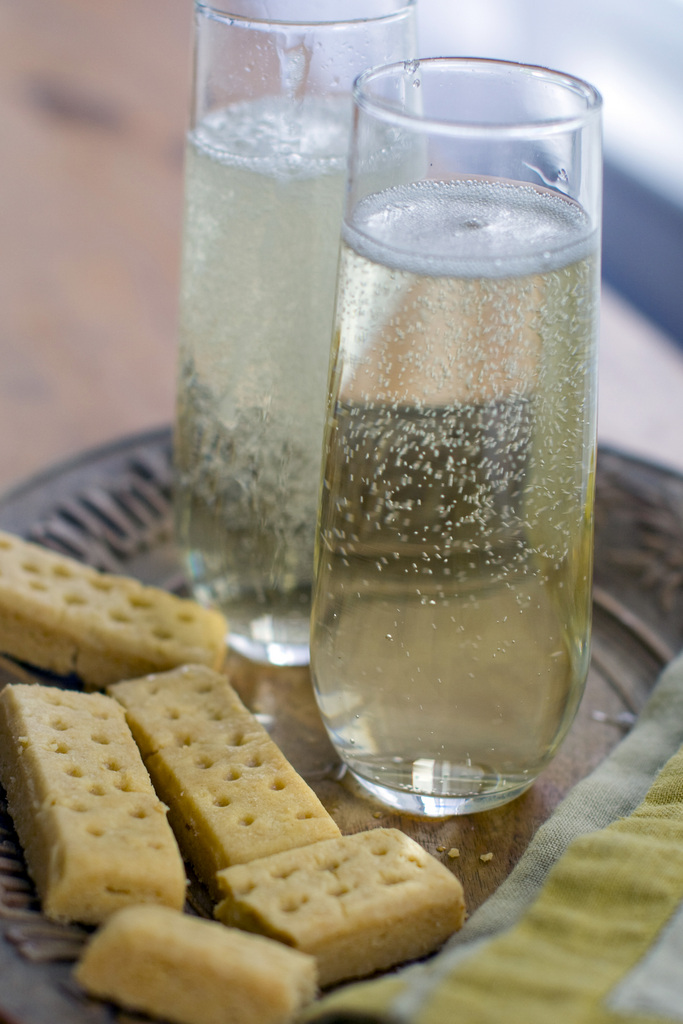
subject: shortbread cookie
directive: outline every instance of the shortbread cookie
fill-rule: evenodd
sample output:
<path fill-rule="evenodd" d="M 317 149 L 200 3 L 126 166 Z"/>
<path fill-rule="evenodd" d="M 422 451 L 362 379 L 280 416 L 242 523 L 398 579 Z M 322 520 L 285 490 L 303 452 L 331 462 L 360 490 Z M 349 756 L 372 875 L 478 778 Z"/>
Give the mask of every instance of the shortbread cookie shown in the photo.
<path fill-rule="evenodd" d="M 37 685 L 7 685 L 0 694 L 0 781 L 7 791 L 8 805 L 46 916 L 55 920 L 98 923 L 118 908 L 133 903 L 161 903 L 181 910 L 185 898 L 186 880 L 183 862 L 166 817 L 166 809 L 158 800 L 124 717 L 123 709 L 109 697 Z"/>
<path fill-rule="evenodd" d="M 225 897 L 215 911 L 222 923 L 269 936 L 317 957 L 320 986 L 370 974 L 432 952 L 463 924 L 465 911 L 462 886 L 449 870 L 399 830 L 381 828 L 319 843 L 299 851 L 291 851 L 220 871 L 217 878 Z"/>
<path fill-rule="evenodd" d="M 112 685 L 108 692 L 123 704 L 131 728 L 159 797 L 170 807 L 169 818 L 181 848 L 200 879 L 216 894 L 215 872 L 225 867 L 339 835 L 339 829 L 311 789 L 296 772 L 262 726 L 244 706 L 224 676 L 202 666 L 186 666 L 177 670 Z"/>
<path fill-rule="evenodd" d="M 0 532 L 0 650 L 19 660 L 59 675 L 77 674 L 88 689 L 104 688 L 108 683 L 193 662 L 219 668 L 225 656 L 227 625 L 221 613 L 126 577 L 104 573 L 9 534 Z"/>
<path fill-rule="evenodd" d="M 270 940 L 223 927 L 217 923 L 157 907 L 133 907 L 117 912 L 90 941 L 74 973 L 78 982 L 94 996 L 180 1024 L 286 1024 L 294 1019 L 302 1008 L 314 998 L 316 991 L 316 960 Z"/>

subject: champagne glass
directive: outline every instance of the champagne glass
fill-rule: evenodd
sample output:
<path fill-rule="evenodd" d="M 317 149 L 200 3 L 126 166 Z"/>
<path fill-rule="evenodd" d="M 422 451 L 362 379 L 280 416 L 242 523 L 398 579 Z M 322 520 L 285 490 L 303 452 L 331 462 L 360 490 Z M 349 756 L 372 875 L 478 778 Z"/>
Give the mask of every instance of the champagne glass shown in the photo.
<path fill-rule="evenodd" d="M 357 781 L 373 795 L 403 812 L 431 815 L 466 813 L 500 805 L 526 790 L 552 758 L 574 717 L 585 685 L 590 649 L 594 471 L 596 448 L 596 354 L 599 310 L 601 190 L 601 98 L 590 85 L 569 75 L 505 62 L 448 58 L 399 63 L 366 72 L 357 82 L 327 410 L 312 623 L 311 666 L 317 700 L 331 740 Z"/>
<path fill-rule="evenodd" d="M 228 0 L 225 5 L 196 2 L 193 110 L 186 155 L 177 412 L 174 444 L 176 537 L 196 598 L 220 607 L 228 617 L 232 647 L 256 660 L 280 664 L 307 664 L 316 508 L 328 358 L 354 79 L 365 67 L 414 55 L 415 0 Z"/>

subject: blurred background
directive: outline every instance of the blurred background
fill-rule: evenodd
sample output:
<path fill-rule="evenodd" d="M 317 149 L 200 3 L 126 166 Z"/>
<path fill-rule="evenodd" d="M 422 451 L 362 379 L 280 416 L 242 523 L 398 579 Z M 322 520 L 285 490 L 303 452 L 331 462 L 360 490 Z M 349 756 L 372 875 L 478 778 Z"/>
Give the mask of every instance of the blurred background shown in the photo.
<path fill-rule="evenodd" d="M 182 206 L 183 140 L 190 100 L 192 3 L 183 0 L 0 0 L 0 491 L 77 452 L 172 421 L 174 399 L 177 299 Z M 420 55 L 488 56 L 542 64 L 589 78 L 605 99 L 605 221 L 600 403 L 600 441 L 683 472 L 683 0 L 575 0 L 571 7 L 532 0 L 419 0 Z"/>

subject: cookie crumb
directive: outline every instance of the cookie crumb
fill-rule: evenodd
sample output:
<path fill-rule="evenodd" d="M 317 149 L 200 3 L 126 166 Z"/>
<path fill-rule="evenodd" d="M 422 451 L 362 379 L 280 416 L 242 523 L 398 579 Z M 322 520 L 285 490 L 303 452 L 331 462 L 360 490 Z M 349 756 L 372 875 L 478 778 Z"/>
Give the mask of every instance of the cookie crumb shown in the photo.
<path fill-rule="evenodd" d="M 441 845 L 440 845 L 436 847 L 436 851 L 442 853 L 440 852 L 445 852 L 446 848 L 445 846 Z"/>
<path fill-rule="evenodd" d="M 448 852 L 448 857 L 452 859 L 458 858 L 460 856 L 460 852 L 458 848 L 452 847 Z"/>
<path fill-rule="evenodd" d="M 485 863 L 491 861 L 493 858 L 493 853 L 491 852 L 486 852 L 488 853 L 481 854 L 479 859 L 483 862 Z"/>
<path fill-rule="evenodd" d="M 373 813 L 373 818 L 378 819 L 382 817 L 382 813 L 383 812 L 377 811 Z"/>

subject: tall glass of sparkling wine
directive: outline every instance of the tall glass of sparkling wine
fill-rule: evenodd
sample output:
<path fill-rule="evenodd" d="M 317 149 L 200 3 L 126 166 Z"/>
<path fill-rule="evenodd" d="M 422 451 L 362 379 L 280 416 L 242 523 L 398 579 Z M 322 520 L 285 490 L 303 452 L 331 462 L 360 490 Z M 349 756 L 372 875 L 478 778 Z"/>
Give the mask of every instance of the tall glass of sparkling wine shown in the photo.
<path fill-rule="evenodd" d="M 333 743 L 360 786 L 395 808 L 426 815 L 468 813 L 507 802 L 528 788 L 556 752 L 573 719 L 585 685 L 590 645 L 601 197 L 601 98 L 588 83 L 549 70 L 487 60 L 435 59 L 396 64 L 364 73 L 357 83 L 325 432 L 311 638 L 311 665 L 318 705 Z"/>
<path fill-rule="evenodd" d="M 364 68 L 414 55 L 415 0 L 226 0 L 226 5 L 196 2 L 193 110 L 186 150 L 184 235 L 180 309 L 180 346 L 174 450 L 176 535 L 196 597 L 221 607 L 229 617 L 232 645 L 250 657 L 281 664 L 307 663 L 316 507 L 334 293 L 354 79 Z"/>

